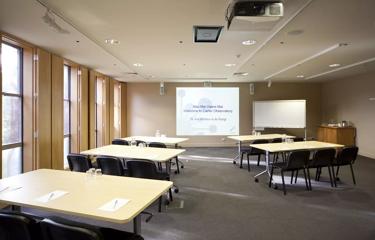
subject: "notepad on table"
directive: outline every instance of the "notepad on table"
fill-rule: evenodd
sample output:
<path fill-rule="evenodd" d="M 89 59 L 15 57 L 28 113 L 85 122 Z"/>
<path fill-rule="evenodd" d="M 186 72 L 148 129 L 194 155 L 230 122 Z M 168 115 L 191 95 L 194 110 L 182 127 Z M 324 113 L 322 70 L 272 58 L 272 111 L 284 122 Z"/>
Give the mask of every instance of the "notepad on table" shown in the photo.
<path fill-rule="evenodd" d="M 99 209 L 99 210 L 112 212 L 116 211 L 122 207 L 123 206 L 127 204 L 130 200 L 121 198 L 115 198 L 110 201 L 106 203 L 97 209 Z"/>
<path fill-rule="evenodd" d="M 68 192 L 60 190 L 56 190 L 52 192 L 51 192 L 40 197 L 36 199 L 38 201 L 44 203 L 48 203 L 46 202 L 52 201 L 63 196 L 68 193 Z"/>

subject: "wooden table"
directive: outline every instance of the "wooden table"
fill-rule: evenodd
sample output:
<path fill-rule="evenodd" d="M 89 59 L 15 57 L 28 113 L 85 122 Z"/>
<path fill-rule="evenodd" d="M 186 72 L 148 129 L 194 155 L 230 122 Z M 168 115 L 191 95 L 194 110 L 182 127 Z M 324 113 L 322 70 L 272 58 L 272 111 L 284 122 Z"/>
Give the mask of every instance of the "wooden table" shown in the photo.
<path fill-rule="evenodd" d="M 270 175 L 270 171 L 269 166 L 270 163 L 269 158 L 270 153 L 274 153 L 287 152 L 298 150 L 316 150 L 330 148 L 340 148 L 344 147 L 344 145 L 328 143 L 324 142 L 314 141 L 303 141 L 301 142 L 295 142 L 289 143 L 285 142 L 281 143 L 256 144 L 250 144 L 250 147 L 252 147 L 263 150 L 266 152 L 266 170 L 265 170 L 258 174 L 253 177 L 255 177 L 255 181 L 258 182 L 258 177 L 263 174 L 268 173 L 268 175 Z"/>
<path fill-rule="evenodd" d="M 0 192 L 0 202 L 20 207 L 29 207 L 54 212 L 67 214 L 116 223 L 125 224 L 133 220 L 135 233 L 140 234 L 141 230 L 141 222 L 140 213 L 149 206 L 172 187 L 173 183 L 169 181 L 165 181 L 105 175 L 95 178 L 88 178 L 85 173 L 72 172 L 66 171 L 41 169 L 0 180 L 0 190 L 10 186 L 10 189 Z M 126 199 L 131 200 L 114 212 L 99 210 L 98 208 L 116 198 Z M 68 193 L 56 199 L 44 203 L 36 200 L 39 198 L 56 190 L 60 190 L 68 192 Z"/>
<path fill-rule="evenodd" d="M 144 159 L 151 160 L 155 162 L 166 162 L 184 152 L 185 152 L 185 149 L 158 148 L 148 147 L 127 146 L 125 145 L 108 145 L 101 147 L 92 149 L 81 152 L 81 154 L 84 154 L 92 156 L 97 156 L 101 155 L 112 156 L 121 158 Z"/>
<path fill-rule="evenodd" d="M 240 159 L 241 155 L 242 143 L 247 142 L 249 142 L 257 140 L 271 140 L 279 138 L 295 138 L 295 136 L 292 136 L 284 134 L 264 134 L 262 135 L 246 135 L 232 136 L 228 136 L 228 138 L 234 140 L 238 142 L 238 155 L 234 158 L 233 163 L 234 164 L 236 164 L 236 159 Z"/>
<path fill-rule="evenodd" d="M 181 138 L 163 137 L 145 136 L 130 136 L 132 137 L 122 138 L 120 139 L 125 140 L 129 142 L 133 140 L 143 141 L 147 143 L 148 144 L 152 142 L 156 142 L 163 143 L 168 146 L 174 146 L 176 149 L 180 143 L 184 142 L 189 140 L 189 138 Z"/>

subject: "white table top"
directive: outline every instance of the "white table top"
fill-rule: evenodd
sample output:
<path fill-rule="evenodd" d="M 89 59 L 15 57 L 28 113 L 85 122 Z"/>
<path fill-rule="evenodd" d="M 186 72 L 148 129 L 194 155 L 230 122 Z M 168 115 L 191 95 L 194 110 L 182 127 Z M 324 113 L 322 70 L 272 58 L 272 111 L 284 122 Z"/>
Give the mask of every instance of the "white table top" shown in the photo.
<path fill-rule="evenodd" d="M 143 159 L 151 160 L 157 162 L 166 162 L 184 152 L 185 152 L 185 149 L 160 148 L 146 147 L 129 146 L 123 145 L 108 145 L 101 147 L 92 149 L 81 152 L 81 154 L 96 156 L 100 155 L 111 156 L 122 158 Z"/>
<path fill-rule="evenodd" d="M 297 150 L 312 150 L 330 148 L 340 148 L 344 147 L 344 145 L 328 143 L 324 142 L 314 141 L 300 141 L 302 142 L 285 143 L 287 142 L 279 143 L 257 144 L 250 144 L 251 147 L 257 148 L 265 151 L 272 152 L 285 152 Z"/>
<path fill-rule="evenodd" d="M 181 138 L 163 137 L 145 136 L 133 136 L 125 138 L 120 138 L 127 141 L 131 141 L 133 139 L 143 141 L 147 143 L 156 142 L 163 143 L 167 145 L 175 145 L 185 141 L 187 141 L 190 139 L 188 138 Z"/>
<path fill-rule="evenodd" d="M 155 201 L 171 187 L 173 183 L 169 181 L 165 181 L 135 178 L 104 175 L 95 179 L 88 179 L 85 173 L 45 169 L 38 170 L 0 180 L 0 190 L 10 186 L 10 189 L 0 192 L 0 202 L 20 206 L 29 207 L 68 214 L 117 223 L 128 223 L 151 204 Z M 128 199 L 129 202 L 113 212 L 101 210 L 97 209 L 115 198 Z M 45 203 L 37 201 L 36 199 L 57 190 L 67 191 L 68 193 L 60 197 Z M 23 187 L 16 190 L 11 189 L 16 187 Z"/>
<path fill-rule="evenodd" d="M 288 135 L 284 134 L 263 134 L 261 135 L 246 135 L 232 136 L 228 136 L 228 138 L 234 140 L 242 142 L 246 141 L 263 140 L 270 140 L 280 138 L 295 138 L 295 136 Z"/>

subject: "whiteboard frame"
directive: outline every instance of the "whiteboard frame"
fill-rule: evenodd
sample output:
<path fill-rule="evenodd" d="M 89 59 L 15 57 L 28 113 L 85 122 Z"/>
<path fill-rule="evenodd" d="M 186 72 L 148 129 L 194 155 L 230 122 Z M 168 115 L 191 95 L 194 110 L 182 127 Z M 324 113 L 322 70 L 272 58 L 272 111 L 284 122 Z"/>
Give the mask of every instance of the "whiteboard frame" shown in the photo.
<path fill-rule="evenodd" d="M 306 138 L 306 133 L 307 123 L 306 119 L 307 113 L 307 100 L 305 99 L 298 99 L 296 100 L 267 100 L 253 101 L 253 125 L 253 129 L 257 128 L 256 126 L 255 128 L 255 103 L 260 102 L 299 102 L 304 101 L 305 105 L 305 116 L 304 127 L 298 127 L 300 128 L 294 127 L 295 128 L 289 127 L 287 128 L 292 129 L 305 129 L 305 136 Z M 282 127 L 275 127 L 264 126 L 260 127 L 257 127 L 260 128 L 284 128 Z"/>

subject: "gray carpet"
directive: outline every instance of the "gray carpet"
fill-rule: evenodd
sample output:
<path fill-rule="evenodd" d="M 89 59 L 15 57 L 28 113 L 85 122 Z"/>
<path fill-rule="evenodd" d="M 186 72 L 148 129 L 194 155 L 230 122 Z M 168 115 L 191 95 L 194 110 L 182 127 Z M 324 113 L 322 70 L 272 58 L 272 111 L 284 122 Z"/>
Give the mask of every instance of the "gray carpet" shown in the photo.
<path fill-rule="evenodd" d="M 357 179 L 357 186 L 353 185 L 349 167 L 341 168 L 338 188 L 331 188 L 329 183 L 328 172 L 324 170 L 320 182 L 312 182 L 313 191 L 306 191 L 302 175 L 298 180 L 297 184 L 290 185 L 287 176 L 287 196 L 282 195 L 281 184 L 278 189 L 268 188 L 266 175 L 260 178 L 259 183 L 255 183 L 253 176 L 265 168 L 262 166 L 257 167 L 254 159 L 251 166 L 251 173 L 247 172 L 246 163 L 243 169 L 233 164 L 232 160 L 236 154 L 236 148 L 190 148 L 181 158 L 185 165 L 180 175 L 173 175 L 172 179 L 180 187 L 180 193 L 174 194 L 175 199 L 165 212 L 158 213 L 156 204 L 148 209 L 155 214 L 150 223 L 142 222 L 142 236 L 148 240 L 175 240 L 179 239 L 196 240 L 276 239 L 280 240 L 307 239 L 375 239 L 375 160 L 362 157 L 358 158 L 354 168 Z M 116 225 L 104 222 L 98 222 L 85 219 L 68 217 L 79 221 L 131 231 L 133 224 L 123 225 Z M 48 216 L 49 214 L 27 209 L 27 211 Z M 281 180 L 276 172 L 275 181 L 280 184 Z"/>

